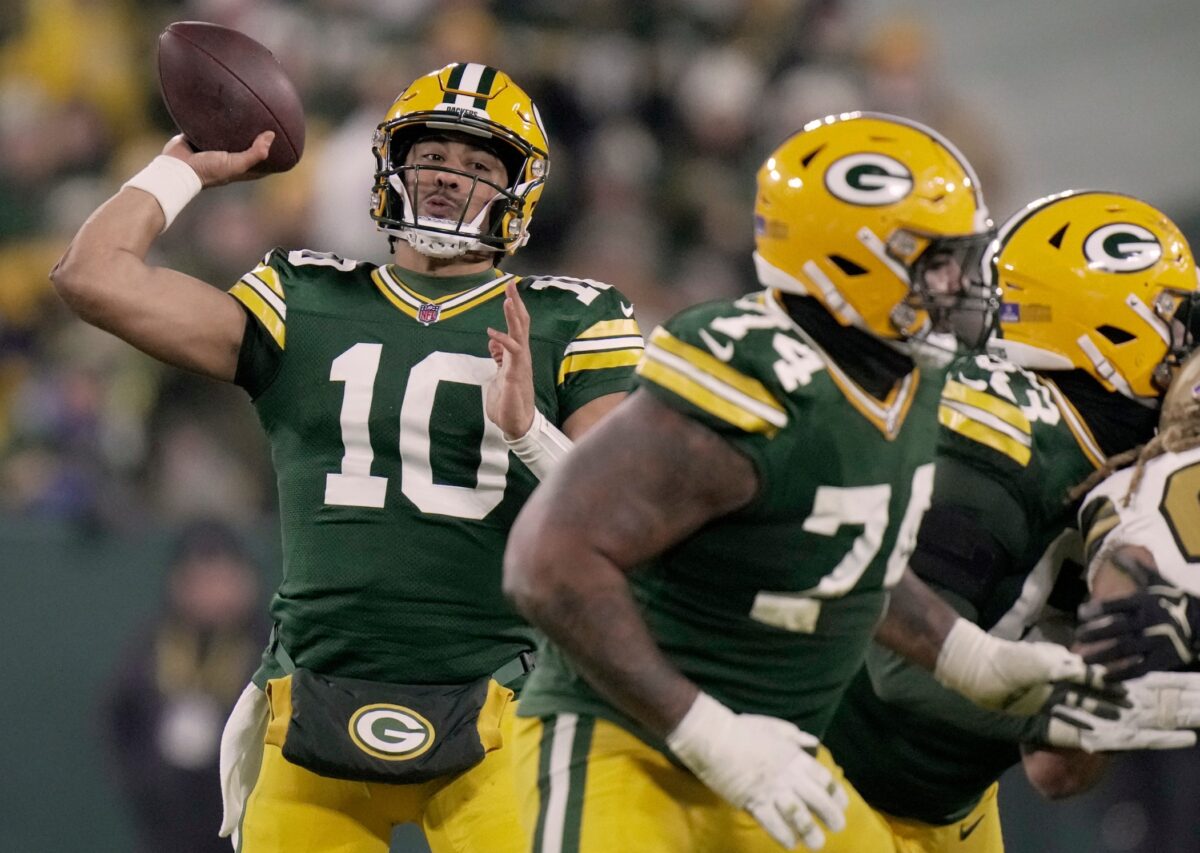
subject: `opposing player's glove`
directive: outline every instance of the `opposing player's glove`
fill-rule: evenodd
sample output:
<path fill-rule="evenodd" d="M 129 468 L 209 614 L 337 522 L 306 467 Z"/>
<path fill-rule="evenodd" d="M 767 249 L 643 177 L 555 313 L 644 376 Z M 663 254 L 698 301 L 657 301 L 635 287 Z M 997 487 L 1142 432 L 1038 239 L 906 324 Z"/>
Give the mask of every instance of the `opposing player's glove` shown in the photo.
<path fill-rule="evenodd" d="M 1177 588 L 1166 584 L 1153 584 L 1128 597 L 1100 602 L 1088 601 L 1079 608 L 1080 626 L 1077 631 L 1077 640 L 1083 644 L 1104 643 L 1103 647 L 1086 653 L 1088 663 L 1103 663 L 1116 679 L 1134 678 L 1152 671 L 1180 669 L 1193 663 L 1200 654 L 1200 601 Z"/>
<path fill-rule="evenodd" d="M 933 675 L 941 684 L 962 694 L 983 707 L 1024 716 L 1038 714 L 1049 698 L 1057 681 L 1095 688 L 1104 684 L 1104 668 L 1086 664 L 1081 657 L 1054 643 L 1008 641 L 992 636 L 968 620 L 960 618 L 954 623 L 941 648 Z"/>
<path fill-rule="evenodd" d="M 1138 705 L 1121 685 L 1106 685 L 1096 688 L 1060 683 L 1054 689 L 1041 711 L 1031 719 L 1027 740 L 1035 745 L 1081 749 L 1088 753 L 1153 749 L 1170 749 L 1190 747 L 1196 743 L 1196 734 L 1154 713 L 1154 694 L 1147 690 Z M 1200 700 L 1200 685 L 1197 685 L 1196 699 Z M 1168 725 L 1150 725 L 1154 722 L 1166 722 Z M 1195 710 L 1200 711 L 1200 701 Z"/>
<path fill-rule="evenodd" d="M 702 691 L 682 720 L 666 739 L 674 754 L 709 787 L 734 806 L 746 809 L 775 840 L 790 850 L 800 838 L 811 851 L 823 847 L 826 835 L 813 817 L 814 813 L 833 832 L 845 828 L 845 812 L 849 802 L 845 790 L 814 756 L 820 741 L 791 723 L 775 717 L 736 713 Z"/>

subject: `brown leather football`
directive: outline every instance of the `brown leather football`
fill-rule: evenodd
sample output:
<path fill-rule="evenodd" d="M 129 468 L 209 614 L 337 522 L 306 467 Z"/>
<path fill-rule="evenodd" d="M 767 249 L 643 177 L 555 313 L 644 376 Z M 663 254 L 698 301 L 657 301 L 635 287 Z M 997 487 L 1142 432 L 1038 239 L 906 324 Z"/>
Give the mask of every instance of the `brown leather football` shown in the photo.
<path fill-rule="evenodd" d="M 249 147 L 259 133 L 272 129 L 276 134 L 268 158 L 254 171 L 279 173 L 295 166 L 304 151 L 305 119 L 299 95 L 274 55 L 257 41 L 235 30 L 209 23 L 185 21 L 170 24 L 158 38 L 158 67 L 160 88 L 166 108 L 182 133 L 196 150 L 242 151 Z"/>

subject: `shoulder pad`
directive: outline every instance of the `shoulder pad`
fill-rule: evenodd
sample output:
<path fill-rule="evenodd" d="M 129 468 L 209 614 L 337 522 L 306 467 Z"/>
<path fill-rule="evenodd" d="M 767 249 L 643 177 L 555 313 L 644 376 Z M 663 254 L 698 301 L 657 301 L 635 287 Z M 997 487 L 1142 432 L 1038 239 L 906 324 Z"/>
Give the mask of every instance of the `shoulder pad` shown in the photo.
<path fill-rule="evenodd" d="M 748 432 L 774 433 L 789 421 L 781 396 L 812 379 L 812 373 L 825 367 L 816 354 L 790 333 L 786 318 L 773 316 L 751 300 L 710 302 L 685 310 L 654 331 L 647 342 L 646 357 L 638 369 L 644 380 L 662 386 L 700 409 Z"/>

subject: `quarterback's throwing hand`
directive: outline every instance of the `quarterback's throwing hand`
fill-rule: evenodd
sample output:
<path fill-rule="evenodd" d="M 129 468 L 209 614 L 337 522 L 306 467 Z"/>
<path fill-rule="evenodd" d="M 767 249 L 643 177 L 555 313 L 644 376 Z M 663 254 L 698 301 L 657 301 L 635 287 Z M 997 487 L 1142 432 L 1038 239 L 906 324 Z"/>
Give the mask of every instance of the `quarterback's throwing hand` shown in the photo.
<path fill-rule="evenodd" d="M 829 770 L 814 758 L 819 741 L 790 722 L 774 717 L 735 713 L 702 691 L 678 726 L 668 735 L 667 743 L 676 756 L 715 792 L 734 805 L 747 810 L 772 837 L 789 850 L 800 840 L 812 851 L 824 846 L 825 834 L 815 817 L 833 832 L 844 829 L 848 795 Z"/>

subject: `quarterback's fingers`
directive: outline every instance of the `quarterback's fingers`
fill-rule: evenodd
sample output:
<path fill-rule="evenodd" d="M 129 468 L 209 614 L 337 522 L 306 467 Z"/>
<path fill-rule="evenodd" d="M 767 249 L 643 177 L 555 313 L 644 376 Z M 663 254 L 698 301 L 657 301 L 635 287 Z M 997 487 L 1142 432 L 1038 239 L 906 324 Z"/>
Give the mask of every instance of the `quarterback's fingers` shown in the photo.
<path fill-rule="evenodd" d="M 524 349 L 511 335 L 489 327 L 487 331 L 489 336 L 489 351 L 491 351 L 491 345 L 493 341 L 500 346 L 506 351 L 515 355 Z"/>
<path fill-rule="evenodd" d="M 504 312 L 511 333 L 527 336 L 530 319 L 530 315 L 522 300 L 515 282 L 511 281 L 506 285 L 505 292 Z"/>

